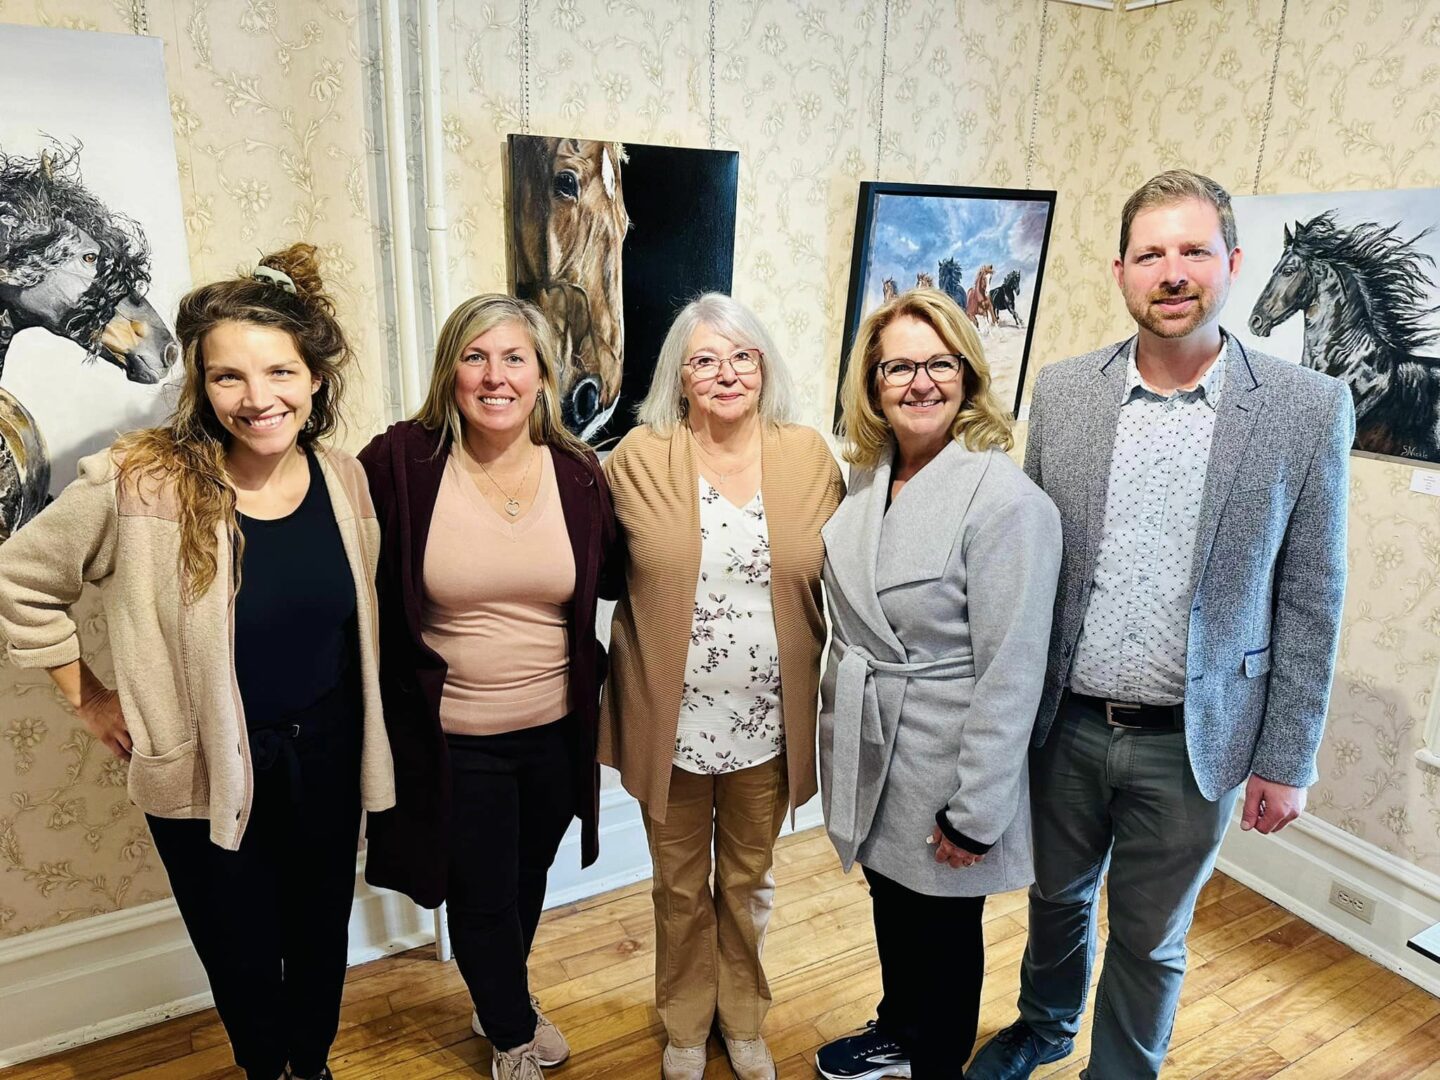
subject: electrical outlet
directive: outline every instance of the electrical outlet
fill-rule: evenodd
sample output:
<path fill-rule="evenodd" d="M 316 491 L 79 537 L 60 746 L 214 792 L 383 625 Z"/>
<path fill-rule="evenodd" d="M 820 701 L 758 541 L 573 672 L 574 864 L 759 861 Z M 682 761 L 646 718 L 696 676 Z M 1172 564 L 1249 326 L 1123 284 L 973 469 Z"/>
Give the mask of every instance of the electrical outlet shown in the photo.
<path fill-rule="evenodd" d="M 1368 924 L 1373 924 L 1374 918 L 1375 902 L 1374 898 L 1338 881 L 1332 881 L 1329 899 L 1330 904 L 1342 910 Z"/>

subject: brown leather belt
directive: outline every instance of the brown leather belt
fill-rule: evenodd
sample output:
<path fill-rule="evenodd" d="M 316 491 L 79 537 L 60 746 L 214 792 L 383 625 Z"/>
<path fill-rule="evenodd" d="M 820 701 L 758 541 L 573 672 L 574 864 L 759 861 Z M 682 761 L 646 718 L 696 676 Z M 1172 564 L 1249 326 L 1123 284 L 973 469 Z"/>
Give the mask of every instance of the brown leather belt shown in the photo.
<path fill-rule="evenodd" d="M 1184 704 L 1168 705 L 1153 705 L 1116 701 L 1071 692 L 1070 697 L 1077 703 L 1102 715 L 1109 726 L 1127 729 L 1155 731 L 1174 731 L 1183 729 L 1184 719 Z"/>

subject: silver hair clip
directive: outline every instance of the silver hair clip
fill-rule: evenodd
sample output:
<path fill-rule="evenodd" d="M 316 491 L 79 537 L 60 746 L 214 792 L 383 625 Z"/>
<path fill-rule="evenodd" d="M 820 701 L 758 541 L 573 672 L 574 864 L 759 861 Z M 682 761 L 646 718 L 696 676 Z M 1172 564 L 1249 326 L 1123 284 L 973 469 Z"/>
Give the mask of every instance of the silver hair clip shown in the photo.
<path fill-rule="evenodd" d="M 265 282 L 275 285 L 292 295 L 298 295 L 294 281 L 289 275 L 282 271 L 266 266 L 260 265 L 255 268 L 252 274 L 254 280 Z"/>

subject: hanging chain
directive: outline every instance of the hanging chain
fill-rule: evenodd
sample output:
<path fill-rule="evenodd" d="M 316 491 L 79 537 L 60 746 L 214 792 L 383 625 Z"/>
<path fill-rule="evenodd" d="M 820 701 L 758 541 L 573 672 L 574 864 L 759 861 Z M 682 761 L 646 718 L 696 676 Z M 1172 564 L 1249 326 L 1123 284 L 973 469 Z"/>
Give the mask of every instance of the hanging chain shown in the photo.
<path fill-rule="evenodd" d="M 529 8 L 530 0 L 521 0 L 520 34 L 521 38 L 520 60 L 521 74 L 521 101 L 520 118 L 521 134 L 530 134 L 530 74 L 531 52 L 529 21 Z"/>
<path fill-rule="evenodd" d="M 710 0 L 709 7 L 709 146 L 713 150 L 717 145 L 716 73 L 717 69 L 717 12 L 718 0 Z"/>
<path fill-rule="evenodd" d="M 132 33 L 139 35 L 149 35 L 147 4 L 145 0 L 129 0 L 129 7 L 128 18 Z"/>
<path fill-rule="evenodd" d="M 1277 82 L 1289 0 L 1283 0 L 1280 17 L 1274 58 L 1273 58 L 1266 103 L 1262 119 L 1262 124 L 1254 180 L 1253 193 L 1258 195 L 1260 190 L 1261 175 L 1268 134 L 1273 112 L 1274 95 Z"/>
<path fill-rule="evenodd" d="M 1032 94 L 1032 105 L 1025 163 L 1025 188 L 1031 188 L 1038 120 L 1038 113 L 1045 56 L 1049 0 L 1044 0 L 1042 7 L 1037 63 Z"/>
<path fill-rule="evenodd" d="M 875 176 L 878 181 L 880 177 L 883 152 L 885 95 L 888 70 L 888 34 L 890 22 L 891 0 L 884 0 L 884 9 L 882 39 L 881 68 L 879 88 L 879 102 L 877 123 Z"/>

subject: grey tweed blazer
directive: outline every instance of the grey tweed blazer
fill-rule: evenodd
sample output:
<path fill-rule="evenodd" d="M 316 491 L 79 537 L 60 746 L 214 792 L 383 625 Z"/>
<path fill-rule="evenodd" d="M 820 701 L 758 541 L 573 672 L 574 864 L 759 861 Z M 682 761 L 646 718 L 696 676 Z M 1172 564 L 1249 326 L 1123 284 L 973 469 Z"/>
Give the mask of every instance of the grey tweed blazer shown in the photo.
<path fill-rule="evenodd" d="M 1351 392 L 1340 380 L 1248 349 L 1227 333 L 1227 370 L 1215 424 L 1192 567 L 1193 595 L 1188 639 L 1185 729 L 1190 761 L 1203 795 L 1213 800 L 1255 774 L 1274 782 L 1306 787 L 1317 780 L 1315 760 L 1323 731 L 1335 661 L 1346 574 L 1345 540 L 1349 453 L 1356 429 Z M 1066 687 L 1090 596 L 1105 510 L 1110 463 L 1125 379 L 1127 341 L 1048 366 L 1037 378 L 1031 409 L 1024 470 L 1051 497 L 1062 516 L 1064 547 L 1044 691 L 1035 727 L 1035 746 L 1044 743 Z"/>

